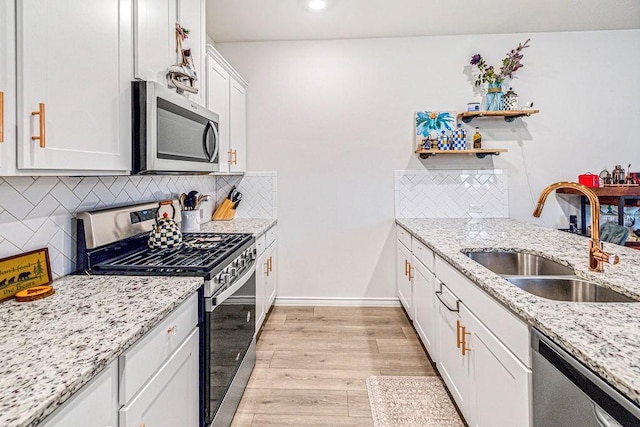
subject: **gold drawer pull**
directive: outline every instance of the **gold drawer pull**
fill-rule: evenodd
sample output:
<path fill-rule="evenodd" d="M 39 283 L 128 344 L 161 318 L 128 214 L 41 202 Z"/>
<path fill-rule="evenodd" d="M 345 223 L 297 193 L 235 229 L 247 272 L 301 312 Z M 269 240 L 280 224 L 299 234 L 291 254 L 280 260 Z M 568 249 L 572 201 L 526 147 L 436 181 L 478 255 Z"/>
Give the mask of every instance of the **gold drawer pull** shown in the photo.
<path fill-rule="evenodd" d="M 173 336 L 175 336 L 177 333 L 177 325 L 172 326 L 167 329 L 167 334 Z"/>
<path fill-rule="evenodd" d="M 414 279 L 414 275 L 413 277 L 411 273 L 413 267 L 412 267 L 410 263 L 408 263 L 408 277 L 409 281 L 412 281 Z"/>
<path fill-rule="evenodd" d="M 4 92 L 0 92 L 0 143 L 4 142 Z"/>
<path fill-rule="evenodd" d="M 232 149 L 231 151 L 230 149 L 231 158 L 230 163 L 236 165 L 237 165 L 237 151 L 236 149 Z"/>
<path fill-rule="evenodd" d="M 461 327 L 461 331 L 462 343 L 461 341 L 462 347 L 462 355 L 465 356 L 467 352 L 471 351 L 471 348 L 468 348 L 467 345 L 466 335 L 471 335 L 471 333 L 470 332 L 466 332 L 466 328 L 467 327 L 463 326 Z"/>
<path fill-rule="evenodd" d="M 456 337 L 457 344 L 457 348 L 460 349 L 461 347 L 462 342 L 460 332 L 460 326 L 461 328 L 460 322 L 458 319 L 456 322 L 456 327 L 457 339 Z"/>
<path fill-rule="evenodd" d="M 31 140 L 39 140 L 39 146 L 44 149 L 46 145 L 45 130 L 45 103 L 39 103 L 39 110 L 32 112 L 32 115 L 39 115 L 39 136 L 32 136 Z"/>

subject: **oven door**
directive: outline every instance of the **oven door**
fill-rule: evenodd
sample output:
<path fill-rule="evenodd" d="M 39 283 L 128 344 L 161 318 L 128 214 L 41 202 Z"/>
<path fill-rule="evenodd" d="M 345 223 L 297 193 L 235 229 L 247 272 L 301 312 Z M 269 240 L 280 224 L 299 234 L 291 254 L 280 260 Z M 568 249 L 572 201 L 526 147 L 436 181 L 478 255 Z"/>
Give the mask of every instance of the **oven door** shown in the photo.
<path fill-rule="evenodd" d="M 255 315 L 256 293 L 255 266 L 248 270 L 228 288 L 222 290 L 205 300 L 204 320 L 205 332 L 203 355 L 204 367 L 203 402 L 205 426 L 226 426 L 230 425 L 255 363 Z"/>

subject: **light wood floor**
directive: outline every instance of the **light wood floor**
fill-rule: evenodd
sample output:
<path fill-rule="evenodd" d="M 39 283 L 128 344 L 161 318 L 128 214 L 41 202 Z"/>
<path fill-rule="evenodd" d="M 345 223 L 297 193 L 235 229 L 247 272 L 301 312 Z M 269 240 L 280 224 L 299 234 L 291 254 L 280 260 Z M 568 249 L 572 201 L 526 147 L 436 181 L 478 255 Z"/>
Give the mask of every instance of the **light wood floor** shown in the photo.
<path fill-rule="evenodd" d="M 306 426 L 373 426 L 365 383 L 366 377 L 378 375 L 436 375 L 402 308 L 327 307 L 274 307 L 257 342 L 257 363 L 233 422 L 233 427 Z"/>

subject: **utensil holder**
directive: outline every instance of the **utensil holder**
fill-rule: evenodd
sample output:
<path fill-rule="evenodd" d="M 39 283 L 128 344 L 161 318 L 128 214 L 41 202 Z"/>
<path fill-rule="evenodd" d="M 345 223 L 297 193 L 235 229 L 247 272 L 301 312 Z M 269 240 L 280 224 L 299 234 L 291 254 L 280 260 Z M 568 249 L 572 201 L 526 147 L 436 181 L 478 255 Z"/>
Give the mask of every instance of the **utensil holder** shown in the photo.
<path fill-rule="evenodd" d="M 200 210 L 191 210 L 187 211 L 181 211 L 182 222 L 181 223 L 183 232 L 201 232 L 200 225 Z"/>

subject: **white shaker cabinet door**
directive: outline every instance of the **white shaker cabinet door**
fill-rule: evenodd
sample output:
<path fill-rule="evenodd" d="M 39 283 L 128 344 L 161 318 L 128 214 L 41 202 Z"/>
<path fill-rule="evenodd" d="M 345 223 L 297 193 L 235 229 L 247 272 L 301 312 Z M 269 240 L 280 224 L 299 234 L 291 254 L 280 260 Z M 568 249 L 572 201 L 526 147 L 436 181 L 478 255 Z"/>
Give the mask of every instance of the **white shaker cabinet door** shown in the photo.
<path fill-rule="evenodd" d="M 265 315 L 268 313 L 275 300 L 277 293 L 277 269 L 276 265 L 277 261 L 277 240 L 267 249 L 265 261 L 268 263 L 268 272 L 265 289 Z"/>
<path fill-rule="evenodd" d="M 414 325 L 419 336 L 433 361 L 438 364 L 437 355 L 438 357 L 436 333 L 436 324 L 438 303 L 435 293 L 435 278 L 433 273 L 427 268 L 414 256 L 412 263 L 414 270 L 414 281 L 413 285 L 414 295 L 415 312 Z"/>
<path fill-rule="evenodd" d="M 229 166 L 230 172 L 246 172 L 246 166 L 246 87 L 241 83 L 232 77 L 230 82 L 229 129 Z"/>
<path fill-rule="evenodd" d="M 470 413 L 469 395 L 471 386 L 469 378 L 469 364 L 467 356 L 462 355 L 461 340 L 461 319 L 459 313 L 459 299 L 443 284 L 437 294 L 438 300 L 438 319 L 437 323 L 439 355 L 438 360 L 438 368 L 448 389 L 464 416 L 468 421 Z"/>
<path fill-rule="evenodd" d="M 229 172 L 229 166 L 227 153 L 229 149 L 229 100 L 230 76 L 229 72 L 212 57 L 208 55 L 206 60 L 207 64 L 206 79 L 207 77 L 207 108 L 219 115 L 219 141 L 220 145 L 219 152 L 219 167 L 220 172 Z"/>
<path fill-rule="evenodd" d="M 56 1 L 22 0 L 17 2 L 17 29 L 18 127 L 19 131 L 17 147 L 19 168 L 33 170 L 54 170 L 111 171 L 123 173 L 130 170 L 131 132 L 130 123 L 132 63 L 132 0 L 60 0 Z"/>
<path fill-rule="evenodd" d="M 175 26 L 178 16 L 177 0 L 134 0 L 134 74 L 136 78 L 148 81 L 154 81 L 165 85 L 168 66 L 177 63 L 178 58 L 176 51 Z"/>
<path fill-rule="evenodd" d="M 412 292 L 411 269 L 411 252 L 398 239 L 397 244 L 396 265 L 397 291 L 398 297 L 402 305 L 406 311 L 410 319 L 414 319 L 413 298 Z"/>
<path fill-rule="evenodd" d="M 138 427 L 142 425 L 153 427 L 197 427 L 199 423 L 199 350 L 198 327 L 191 334 L 134 398 L 126 405 L 120 409 L 119 427 Z"/>
<path fill-rule="evenodd" d="M 184 93 L 188 98 L 204 106 L 206 103 L 206 94 L 205 89 L 206 85 L 205 64 L 205 57 L 206 25 L 205 21 L 206 15 L 206 4 L 205 0 L 178 0 L 178 21 L 182 26 L 190 31 L 188 38 L 183 43 L 183 48 L 190 49 L 194 67 L 197 74 L 197 79 L 195 86 L 198 90 L 198 94 Z M 175 42 L 173 45 L 175 49 Z"/>
<path fill-rule="evenodd" d="M 516 426 L 527 427 L 531 425 L 530 415 L 529 393 L 531 378 L 531 371 L 520 362 L 462 303 L 460 309 L 461 321 L 465 327 L 465 331 L 469 333 L 465 338 L 467 346 L 471 350 L 467 352 L 470 369 L 470 380 L 473 386 L 474 394 L 469 400 L 471 416 L 466 419 L 472 427 L 505 427 Z"/>
<path fill-rule="evenodd" d="M 11 175 L 15 173 L 16 159 L 15 153 L 16 129 L 15 90 L 16 86 L 15 63 L 15 3 L 11 1 L 0 1 L 0 8 L 0 175 Z"/>
<path fill-rule="evenodd" d="M 106 369 L 82 388 L 42 423 L 42 427 L 117 427 L 118 405 L 118 366 L 116 359 Z"/>

